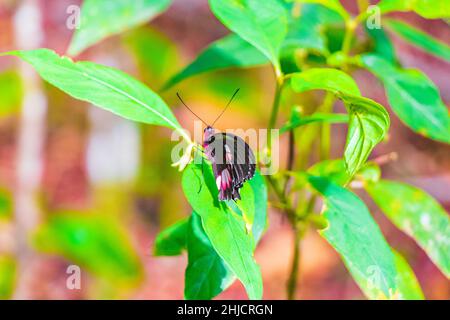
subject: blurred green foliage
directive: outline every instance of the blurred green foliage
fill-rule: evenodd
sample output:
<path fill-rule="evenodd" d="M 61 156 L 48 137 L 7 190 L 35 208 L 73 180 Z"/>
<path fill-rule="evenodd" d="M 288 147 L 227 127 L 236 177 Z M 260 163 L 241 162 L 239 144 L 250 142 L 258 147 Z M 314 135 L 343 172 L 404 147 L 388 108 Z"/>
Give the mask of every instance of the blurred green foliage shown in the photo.
<path fill-rule="evenodd" d="M 12 297 L 17 276 L 17 268 L 15 259 L 11 256 L 5 255 L 0 255 L 0 300 L 5 299 L 9 299 Z"/>
<path fill-rule="evenodd" d="M 0 188 L 0 220 L 5 219 L 9 219 L 12 215 L 13 209 L 12 196 L 8 190 Z"/>
<path fill-rule="evenodd" d="M 6 116 L 12 114 L 16 114 L 19 112 L 23 94 L 23 86 L 21 78 L 19 74 L 15 71 L 7 71 L 0 74 L 0 117 Z"/>
<path fill-rule="evenodd" d="M 107 215 L 83 214 L 74 212 L 70 213 L 53 214 L 49 217 L 48 221 L 40 226 L 33 238 L 33 243 L 37 250 L 47 253 L 60 255 L 79 265 L 88 271 L 120 287 L 137 286 L 141 282 L 143 275 L 143 268 L 140 260 L 136 254 L 125 230 L 117 220 Z"/>
<path fill-rule="evenodd" d="M 70 55 L 77 55 L 93 44 L 102 40 L 107 37 L 121 32 L 144 23 L 158 14 L 166 10 L 171 3 L 171 0 L 137 0 L 133 1 L 123 0 L 108 1 L 98 0 L 84 0 L 82 8 L 82 12 L 79 17 L 81 20 L 80 24 L 74 35 L 68 51 Z"/>

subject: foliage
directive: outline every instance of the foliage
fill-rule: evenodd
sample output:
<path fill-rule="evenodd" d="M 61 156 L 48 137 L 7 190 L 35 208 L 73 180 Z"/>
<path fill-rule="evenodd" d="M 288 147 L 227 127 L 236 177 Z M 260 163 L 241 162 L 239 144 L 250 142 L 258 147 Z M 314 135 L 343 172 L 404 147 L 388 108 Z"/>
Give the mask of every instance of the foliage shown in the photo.
<path fill-rule="evenodd" d="M 9 218 L 12 214 L 13 209 L 12 196 L 7 190 L 0 188 L 0 220 Z"/>
<path fill-rule="evenodd" d="M 9 299 L 12 297 L 16 280 L 17 274 L 17 269 L 16 262 L 14 258 L 8 255 L 0 255 L 0 300 Z"/>
<path fill-rule="evenodd" d="M 76 55 L 92 45 L 107 37 L 121 32 L 144 23 L 158 14 L 167 9 L 172 0 L 136 0 L 132 1 L 122 0 L 117 0 L 113 2 L 101 0 L 84 0 L 80 17 L 80 24 L 74 35 L 68 51 L 69 55 Z"/>
<path fill-rule="evenodd" d="M 377 204 L 391 221 L 400 229 L 417 241 L 417 242 L 427 253 L 434 262 L 442 271 L 445 275 L 450 276 L 450 219 L 448 215 L 438 202 L 425 192 L 410 185 L 383 180 L 373 183 L 369 183 L 365 186 L 367 190 Z"/>
<path fill-rule="evenodd" d="M 449 238 L 450 226 L 448 215 L 432 197 L 412 186 L 380 180 L 380 169 L 374 162 L 367 162 L 374 148 L 386 138 L 390 122 L 389 113 L 383 105 L 362 95 L 351 73 L 357 69 L 366 69 L 375 75 L 384 85 L 391 109 L 414 132 L 445 143 L 450 143 L 450 122 L 447 109 L 432 81 L 420 71 L 404 69 L 398 60 L 388 34 L 382 29 L 365 29 L 364 39 L 372 43 L 368 48 L 361 49 L 362 40 L 355 31 L 369 16 L 361 1 L 358 15 L 354 18 L 338 1 L 306 0 L 302 1 L 208 0 L 211 11 L 232 33 L 208 45 L 188 66 L 170 78 L 162 88 L 167 89 L 192 76 L 227 68 L 248 68 L 270 63 L 273 67 L 275 92 L 267 129 L 278 128 L 280 105 L 286 103 L 285 95 L 294 92 L 296 97 L 304 95 L 306 91 L 325 91 L 323 103 L 310 110 L 305 110 L 295 102 L 282 107 L 292 107 L 290 119 L 280 130 L 289 134 L 289 158 L 293 160 L 281 173 L 263 178 L 259 173 L 242 187 L 242 201 L 218 202 L 217 189 L 210 164 L 204 160 L 191 162 L 192 142 L 168 106 L 158 94 L 137 80 L 118 70 L 90 62 L 74 62 L 47 49 L 9 52 L 32 64 L 43 79 L 75 98 L 95 105 L 130 120 L 167 127 L 179 132 L 189 147 L 183 159 L 182 189 L 193 211 L 191 215 L 161 232 L 155 242 L 154 255 L 177 255 L 187 250 L 188 260 L 185 276 L 185 298 L 190 299 L 212 299 L 237 279 L 243 284 L 250 299 L 262 299 L 263 283 L 260 269 L 254 258 L 254 251 L 266 227 L 268 199 L 267 181 L 273 192 L 272 203 L 288 217 L 295 234 L 294 261 L 299 258 L 298 243 L 307 228 L 315 228 L 340 255 L 350 273 L 365 295 L 371 299 L 423 299 L 423 294 L 408 262 L 389 246 L 375 220 L 364 203 L 351 189 L 354 182 L 362 182 L 370 195 L 394 224 L 417 241 L 446 276 L 450 276 Z M 141 274 L 140 264 L 114 222 L 99 220 L 92 216 L 63 216 L 53 216 L 38 232 L 35 239 L 38 248 L 46 252 L 60 254 L 85 265 L 95 274 L 108 277 L 119 274 L 125 279 L 137 280 Z M 69 52 L 75 55 L 109 35 L 117 34 L 150 19 L 167 8 L 170 1 L 119 1 L 117 6 L 109 6 L 108 0 L 86 0 L 83 5 L 81 30 L 76 31 Z M 413 11 L 426 18 L 448 17 L 450 3 L 436 0 L 431 6 L 428 1 L 414 0 L 402 1 L 382 0 L 379 5 L 383 14 L 394 11 Z M 386 27 L 420 48 L 448 60 L 448 46 L 402 22 L 388 20 Z M 349 128 L 341 159 L 330 159 L 330 125 L 334 123 L 342 123 Z M 295 297 L 297 270 L 294 262 L 288 289 L 289 298 Z M 318 162 L 308 168 L 312 143 L 319 142 Z M 142 58 L 153 38 L 140 34 L 148 42 L 146 46 L 133 46 Z M 346 106 L 347 114 L 334 113 L 333 106 L 338 99 Z M 299 140 L 303 149 L 296 159 L 295 140 Z M 319 197 L 323 199 L 321 212 L 316 212 Z M 300 205 L 294 206 L 292 200 L 301 196 Z M 267 153 L 259 156 L 270 156 L 270 136 Z"/>
<path fill-rule="evenodd" d="M 20 77 L 18 73 L 14 71 L 7 71 L 0 74 L 0 117 L 6 116 L 12 114 L 17 113 L 21 102 L 23 93 L 22 82 Z"/>
<path fill-rule="evenodd" d="M 52 216 L 47 223 L 41 225 L 34 235 L 33 241 L 36 248 L 40 251 L 52 254 L 59 254 L 83 266 L 89 271 L 117 285 L 127 286 L 131 285 L 136 286 L 141 280 L 143 270 L 139 258 L 135 255 L 128 237 L 118 222 L 111 218 L 105 216 L 91 215 L 82 215 L 75 213 L 63 213 Z"/>

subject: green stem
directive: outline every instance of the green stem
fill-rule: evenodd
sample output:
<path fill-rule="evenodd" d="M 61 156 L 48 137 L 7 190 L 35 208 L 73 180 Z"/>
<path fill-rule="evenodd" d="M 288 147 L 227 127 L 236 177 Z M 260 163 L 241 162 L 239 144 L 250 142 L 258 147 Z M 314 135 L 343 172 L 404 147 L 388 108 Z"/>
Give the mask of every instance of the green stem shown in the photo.
<path fill-rule="evenodd" d="M 347 61 L 351 47 L 352 42 L 354 34 L 355 31 L 358 23 L 357 23 L 356 19 L 351 19 L 345 22 L 346 29 L 341 51 L 343 53 L 345 60 L 343 61 Z M 345 72 L 348 68 L 347 62 L 344 62 L 344 64 L 342 68 Z"/>
<path fill-rule="evenodd" d="M 295 142 L 294 131 L 292 130 L 290 131 L 289 132 L 289 140 L 288 159 L 286 171 L 292 171 L 294 165 L 295 155 Z M 287 196 L 289 186 L 291 178 L 291 176 L 287 175 L 285 181 L 283 193 Z"/>
<path fill-rule="evenodd" d="M 288 300 L 292 300 L 296 299 L 296 295 L 298 279 L 299 270 L 300 256 L 300 246 L 301 236 L 300 232 L 297 227 L 294 227 L 294 245 L 292 262 L 291 266 L 291 270 L 287 285 L 287 292 Z"/>
<path fill-rule="evenodd" d="M 321 125 L 320 150 L 320 160 L 322 161 L 330 158 L 331 143 L 330 141 L 331 125 L 328 123 L 324 123 Z M 322 113 L 331 113 L 334 100 L 334 96 L 332 93 L 328 92 L 325 97 L 322 105 L 320 109 Z"/>
<path fill-rule="evenodd" d="M 271 154 L 272 138 L 272 134 L 271 130 L 274 129 L 277 121 L 278 113 L 280 105 L 281 94 L 284 82 L 284 78 L 282 74 L 277 74 L 277 82 L 275 94 L 274 99 L 272 106 L 272 109 L 269 121 L 268 129 L 267 144 L 267 150 L 269 157 Z"/>

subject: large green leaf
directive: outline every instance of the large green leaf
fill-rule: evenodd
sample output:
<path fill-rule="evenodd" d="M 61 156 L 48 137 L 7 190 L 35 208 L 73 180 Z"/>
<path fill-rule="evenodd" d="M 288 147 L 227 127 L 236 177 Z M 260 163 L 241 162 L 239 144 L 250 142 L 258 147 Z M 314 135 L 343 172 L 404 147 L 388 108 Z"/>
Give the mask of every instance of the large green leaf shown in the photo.
<path fill-rule="evenodd" d="M 389 116 L 384 107 L 370 99 L 361 97 L 359 89 L 354 80 L 348 75 L 340 70 L 324 68 L 312 68 L 300 73 L 291 74 L 291 85 L 293 90 L 297 92 L 301 92 L 314 89 L 326 90 L 333 93 L 344 102 L 349 114 L 349 127 L 344 155 L 348 171 L 351 177 L 364 164 L 373 148 L 383 139 L 389 127 Z"/>
<path fill-rule="evenodd" d="M 325 207 L 323 215 L 328 223 L 328 227 L 319 232 L 333 247 L 339 253 L 356 282 L 368 298 L 375 299 L 386 297 L 393 298 L 399 289 L 396 283 L 397 272 L 393 253 L 384 238 L 377 224 L 373 219 L 364 203 L 353 193 L 332 183 L 327 179 L 311 176 L 309 180 L 312 186 L 325 197 Z"/>
<path fill-rule="evenodd" d="M 101 216 L 76 213 L 72 214 L 53 214 L 48 221 L 39 227 L 33 238 L 35 247 L 40 251 L 48 253 L 61 255 L 85 268 L 91 272 L 116 284 L 131 285 L 137 285 L 142 280 L 143 270 L 140 260 L 136 254 L 125 231 L 118 222 L 103 215 Z"/>
<path fill-rule="evenodd" d="M 356 83 L 351 76 L 340 70 L 328 68 L 312 68 L 303 72 L 291 74 L 291 85 L 293 90 L 297 92 L 301 92 L 318 89 L 332 92 L 336 94 L 340 93 L 352 95 L 360 95 L 359 89 Z"/>
<path fill-rule="evenodd" d="M 155 240 L 154 253 L 155 256 L 172 256 L 181 254 L 186 247 L 186 237 L 188 230 L 189 226 L 189 222 L 187 218 L 179 221 L 165 229 L 157 235 Z"/>
<path fill-rule="evenodd" d="M 181 126 L 171 111 L 159 96 L 137 80 L 118 70 L 90 62 L 79 62 L 75 63 L 67 57 L 61 57 L 51 50 L 43 49 L 28 51 L 16 51 L 9 54 L 18 56 L 32 65 L 41 76 L 45 80 L 66 93 L 80 100 L 86 101 L 128 119 L 145 123 L 165 126 L 182 131 Z"/>
<path fill-rule="evenodd" d="M 450 121 L 447 109 L 440 97 L 438 89 L 431 80 L 418 70 L 403 69 L 395 67 L 387 61 L 374 54 L 366 54 L 361 57 L 362 64 L 383 82 L 389 102 L 393 110 L 405 124 L 415 131 L 427 137 L 444 142 L 450 143 Z"/>
<path fill-rule="evenodd" d="M 374 147 L 383 140 L 389 128 L 390 122 L 389 115 L 383 106 L 370 99 L 358 96 L 342 95 L 341 98 L 346 106 L 350 116 L 344 156 L 348 172 L 352 176 L 360 169 L 367 159 Z"/>
<path fill-rule="evenodd" d="M 155 255 L 177 255 L 187 248 L 188 254 L 188 264 L 185 277 L 185 299 L 209 299 L 213 298 L 227 288 L 236 278 L 233 273 L 224 261 L 217 253 L 211 243 L 202 226 L 200 216 L 194 212 L 189 220 L 185 219 L 179 221 L 161 232 L 157 237 L 155 243 Z M 246 209 L 252 208 L 254 212 L 252 222 L 252 231 L 255 241 L 258 242 L 266 226 L 267 198 L 267 188 L 261 175 L 257 172 L 254 177 L 241 189 L 241 195 L 243 200 L 241 208 Z"/>
<path fill-rule="evenodd" d="M 425 18 L 430 19 L 446 18 L 450 18 L 450 2 L 447 0 L 407 0 L 413 2 L 413 7 L 415 12 Z"/>
<path fill-rule="evenodd" d="M 12 197 L 11 193 L 4 189 L 0 188 L 0 220 L 9 218 L 12 216 L 13 208 L 13 204 Z"/>
<path fill-rule="evenodd" d="M 311 115 L 307 116 L 303 116 L 298 113 L 292 112 L 290 119 L 280 130 L 280 133 L 284 133 L 286 132 L 305 125 L 313 123 L 348 123 L 349 119 L 348 114 L 342 114 L 332 113 L 328 114 L 324 113 L 315 113 Z"/>
<path fill-rule="evenodd" d="M 143 27 L 128 33 L 124 37 L 124 41 L 131 50 L 136 60 L 142 78 L 148 83 L 153 85 L 153 87 L 160 87 L 170 74 L 176 71 L 178 67 L 179 56 L 176 44 L 163 34 L 157 31 L 147 27 Z"/>
<path fill-rule="evenodd" d="M 80 16 L 81 22 L 79 27 L 75 32 L 68 51 L 70 55 L 77 55 L 85 49 L 109 36 L 119 33 L 144 23 L 157 15 L 167 9 L 172 0 L 117 0 L 113 1 L 107 0 L 84 0 L 81 10 Z"/>
<path fill-rule="evenodd" d="M 448 277 L 450 277 L 450 219 L 448 215 L 438 202 L 425 192 L 415 187 L 406 184 L 383 180 L 376 183 L 367 183 L 366 189 L 377 204 L 391 221 L 400 229 L 413 238 L 427 253 L 431 259 L 442 271 Z"/>
<path fill-rule="evenodd" d="M 382 13 L 388 13 L 394 11 L 413 11 L 427 19 L 448 18 L 450 17 L 450 3 L 446 0 L 383 0 L 378 3 L 379 8 Z"/>
<path fill-rule="evenodd" d="M 310 167 L 307 171 L 309 175 L 325 178 L 334 183 L 338 185 L 343 185 L 350 179 L 346 170 L 345 161 L 342 159 L 334 159 L 332 160 L 325 160 L 317 163 Z"/>
<path fill-rule="evenodd" d="M 21 101 L 23 96 L 23 89 L 22 80 L 18 72 L 12 71 L 7 71 L 0 74 L 0 117 L 16 113 L 20 110 Z"/>
<path fill-rule="evenodd" d="M 349 176 L 344 159 L 329 159 L 317 163 L 312 166 L 307 170 L 307 174 L 320 177 L 325 178 L 335 184 L 342 186 L 349 182 L 352 177 Z M 372 162 L 368 162 L 363 166 L 362 166 L 356 174 L 357 179 L 361 179 L 365 181 L 378 181 L 381 174 L 379 166 Z"/>
<path fill-rule="evenodd" d="M 266 56 L 271 61 L 275 68 L 279 69 L 279 52 L 283 41 L 286 35 L 288 22 L 287 12 L 281 0 L 267 0 L 263 1 L 255 0 L 209 0 L 210 7 L 215 16 L 229 29 L 251 44 Z"/>
<path fill-rule="evenodd" d="M 386 20 L 386 18 L 384 22 L 389 29 L 393 31 L 399 35 L 404 39 L 410 43 L 416 46 L 421 48 L 427 52 L 438 57 L 440 57 L 450 62 L 450 47 L 446 44 L 437 40 L 431 36 L 401 21 L 395 20 Z"/>
<path fill-rule="evenodd" d="M 227 288 L 236 278 L 233 273 L 221 257 L 217 253 L 208 238 L 202 226 L 200 217 L 194 212 L 192 215 L 190 223 L 191 227 L 187 234 L 188 263 L 185 280 L 185 297 L 188 299 L 211 299 Z M 256 210 L 252 227 L 252 231 L 255 241 L 259 242 L 266 225 L 267 213 L 267 188 L 261 175 L 257 172 L 254 178 L 245 184 L 242 190 L 241 195 L 244 202 L 248 201 L 247 197 L 253 192 L 253 194 L 249 200 L 253 202 L 251 206 Z M 250 186 L 252 190 L 246 191 L 244 190 L 245 186 Z M 243 207 L 250 207 L 250 203 Z"/>
<path fill-rule="evenodd" d="M 184 171 L 182 182 L 184 192 L 189 202 L 194 210 L 201 218 L 204 229 L 215 250 L 246 288 L 249 299 L 261 299 L 262 295 L 262 280 L 260 270 L 253 257 L 254 239 L 251 232 L 247 232 L 245 220 L 229 207 L 227 203 L 218 201 L 218 191 L 210 165 L 203 165 L 203 175 L 201 165 L 192 165 L 191 165 Z"/>
<path fill-rule="evenodd" d="M 301 48 L 314 51 L 323 54 L 328 54 L 327 41 L 324 31 L 329 25 L 342 23 L 343 21 L 342 17 L 334 11 L 327 8 L 321 5 L 313 4 L 303 4 L 298 15 L 294 14 L 289 16 L 289 22 L 288 33 L 284 42 L 283 43 L 283 52 L 287 47 Z"/>
<path fill-rule="evenodd" d="M 227 288 L 236 279 L 233 273 L 221 257 L 217 253 L 211 243 L 203 228 L 201 219 L 199 215 L 193 212 L 189 222 L 189 230 L 187 234 L 188 265 L 185 274 L 185 289 L 184 294 L 186 299 L 211 299 L 219 294 Z"/>
<path fill-rule="evenodd" d="M 175 75 L 164 85 L 164 90 L 188 78 L 205 72 L 235 67 L 251 67 L 264 64 L 268 62 L 268 59 L 252 45 L 235 34 L 231 34 L 214 42 L 204 49 L 195 60 L 180 72 Z"/>
<path fill-rule="evenodd" d="M 252 226 L 252 231 L 255 243 L 259 242 L 267 226 L 268 195 L 267 184 L 266 186 L 265 180 L 259 172 L 260 171 L 256 171 L 254 176 L 251 180 L 247 182 L 251 187 L 254 196 L 253 198 L 255 211 L 254 216 L 254 220 Z M 246 199 L 242 198 L 242 201 L 247 201 Z"/>
<path fill-rule="evenodd" d="M 389 38 L 384 28 L 370 28 L 365 25 L 365 29 L 367 34 L 372 38 L 373 42 L 373 51 L 377 54 L 381 56 L 385 59 L 394 64 L 396 63 L 396 58 L 395 49 L 392 42 Z"/>
<path fill-rule="evenodd" d="M 17 264 L 14 258 L 10 256 L 6 255 L 0 255 L 0 300 L 11 299 L 13 294 L 16 281 L 17 277 Z"/>
<path fill-rule="evenodd" d="M 424 296 L 422 290 L 418 281 L 412 269 L 406 260 L 397 252 L 393 250 L 397 272 L 396 282 L 399 289 L 399 298 L 403 300 L 423 300 Z"/>

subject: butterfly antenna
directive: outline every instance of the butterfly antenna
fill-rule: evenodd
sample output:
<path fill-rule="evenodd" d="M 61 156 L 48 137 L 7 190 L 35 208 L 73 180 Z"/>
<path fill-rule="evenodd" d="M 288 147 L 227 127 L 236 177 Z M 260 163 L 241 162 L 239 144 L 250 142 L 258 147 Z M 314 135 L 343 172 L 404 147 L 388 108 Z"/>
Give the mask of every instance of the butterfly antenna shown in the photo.
<path fill-rule="evenodd" d="M 178 92 L 176 94 L 179 99 L 184 106 L 195 116 L 200 120 L 208 127 L 209 125 L 195 113 L 188 107 L 181 97 Z"/>
<path fill-rule="evenodd" d="M 233 100 L 235 96 L 236 96 L 240 89 L 239 87 L 234 93 L 229 101 L 225 107 L 219 115 L 212 124 L 211 127 L 213 127 L 216 122 L 224 113 Z"/>

